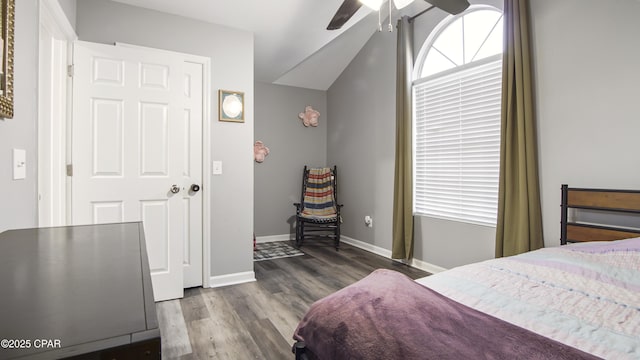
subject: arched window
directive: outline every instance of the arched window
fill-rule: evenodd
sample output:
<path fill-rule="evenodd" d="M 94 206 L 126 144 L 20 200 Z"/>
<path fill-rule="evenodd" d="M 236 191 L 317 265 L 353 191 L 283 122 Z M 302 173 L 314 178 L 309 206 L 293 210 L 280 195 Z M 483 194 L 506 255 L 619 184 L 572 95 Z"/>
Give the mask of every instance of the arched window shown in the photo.
<path fill-rule="evenodd" d="M 458 16 L 450 16 L 440 23 L 425 42 L 420 52 L 414 75 L 413 95 L 414 111 L 414 209 L 416 214 L 461 221 L 495 226 L 496 220 L 499 167 L 501 92 L 503 36 L 502 11 L 489 6 L 473 6 Z"/>

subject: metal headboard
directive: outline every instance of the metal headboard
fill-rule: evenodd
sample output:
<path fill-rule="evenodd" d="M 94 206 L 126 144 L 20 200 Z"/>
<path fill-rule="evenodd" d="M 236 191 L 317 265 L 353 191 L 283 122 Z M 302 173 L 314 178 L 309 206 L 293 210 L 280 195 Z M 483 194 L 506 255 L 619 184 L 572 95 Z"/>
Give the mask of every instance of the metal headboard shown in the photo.
<path fill-rule="evenodd" d="M 640 237 L 640 219 L 636 229 L 613 225 L 588 224 L 568 221 L 568 215 L 569 209 L 580 209 L 602 211 L 624 214 L 640 214 L 640 190 L 620 190 L 598 189 L 570 188 L 565 183 L 562 187 L 561 218 L 561 244 L 564 245 L 570 242 L 603 241 L 608 241 L 636 237 Z"/>

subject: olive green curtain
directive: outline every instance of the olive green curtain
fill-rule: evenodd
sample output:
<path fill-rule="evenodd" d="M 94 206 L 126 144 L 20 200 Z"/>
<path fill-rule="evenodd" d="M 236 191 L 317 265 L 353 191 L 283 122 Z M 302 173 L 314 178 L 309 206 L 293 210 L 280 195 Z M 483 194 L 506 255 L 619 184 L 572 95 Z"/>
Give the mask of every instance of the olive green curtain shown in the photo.
<path fill-rule="evenodd" d="M 412 25 L 407 16 L 403 16 L 398 22 L 397 29 L 396 99 L 396 143 L 395 166 L 394 193 L 392 259 L 410 259 L 413 255 L 413 187 L 412 178 L 413 174 L 412 151 L 412 104 L 411 100 L 412 88 L 413 54 Z"/>
<path fill-rule="evenodd" d="M 509 256 L 541 248 L 544 244 L 543 240 L 538 173 L 536 127 L 534 110 L 530 36 L 529 27 L 528 0 L 504 0 L 504 32 L 505 50 L 503 56 L 502 105 L 501 128 L 501 151 L 498 212 L 496 231 L 496 257 Z"/>

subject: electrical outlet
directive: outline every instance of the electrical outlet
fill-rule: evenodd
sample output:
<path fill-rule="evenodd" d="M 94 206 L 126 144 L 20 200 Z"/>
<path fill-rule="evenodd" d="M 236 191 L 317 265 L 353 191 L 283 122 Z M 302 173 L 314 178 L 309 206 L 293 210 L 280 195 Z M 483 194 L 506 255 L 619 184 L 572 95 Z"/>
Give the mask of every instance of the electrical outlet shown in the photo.
<path fill-rule="evenodd" d="M 372 227 L 373 225 L 373 220 L 371 216 L 367 215 L 364 219 L 365 225 L 368 227 Z"/>

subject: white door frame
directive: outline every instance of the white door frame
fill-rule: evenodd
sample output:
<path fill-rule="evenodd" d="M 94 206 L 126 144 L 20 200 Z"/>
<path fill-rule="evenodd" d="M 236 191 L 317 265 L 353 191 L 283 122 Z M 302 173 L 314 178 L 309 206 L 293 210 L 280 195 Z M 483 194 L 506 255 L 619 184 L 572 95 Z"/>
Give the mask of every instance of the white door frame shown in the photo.
<path fill-rule="evenodd" d="M 203 116 L 202 129 L 203 135 L 202 152 L 202 187 L 203 191 L 202 214 L 203 219 L 202 224 L 202 278 L 202 288 L 209 288 L 211 275 L 210 251 L 211 247 L 211 223 L 210 219 L 211 199 L 211 103 L 211 59 L 207 57 L 142 46 L 126 43 L 116 42 L 116 46 L 130 47 L 158 51 L 163 51 L 168 53 L 177 54 L 183 57 L 183 61 L 201 64 L 203 69 Z"/>
<path fill-rule="evenodd" d="M 68 208 L 67 204 L 68 182 L 65 169 L 67 163 L 67 142 L 70 117 L 72 86 L 71 80 L 67 75 L 67 66 L 71 64 L 72 42 L 77 39 L 77 35 L 68 20 L 58 1 L 54 0 L 39 0 L 39 49 L 51 45 L 52 52 L 39 51 L 39 67 L 50 69 L 51 82 L 42 82 L 44 74 L 40 74 L 39 84 L 38 121 L 38 225 L 43 226 L 59 226 L 68 224 Z M 47 37 L 43 39 L 42 29 L 46 29 Z M 43 40 L 50 44 L 42 44 Z M 43 86 L 47 84 L 52 86 Z"/>

